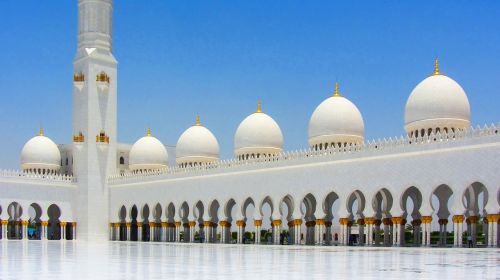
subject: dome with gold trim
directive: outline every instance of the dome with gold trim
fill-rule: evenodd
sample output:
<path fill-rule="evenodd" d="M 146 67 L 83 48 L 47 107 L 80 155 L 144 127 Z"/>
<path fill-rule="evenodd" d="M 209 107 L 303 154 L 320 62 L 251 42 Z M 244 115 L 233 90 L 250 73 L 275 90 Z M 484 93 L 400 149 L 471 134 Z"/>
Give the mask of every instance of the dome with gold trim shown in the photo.
<path fill-rule="evenodd" d="M 159 170 L 168 167 L 168 154 L 166 149 L 162 142 L 155 137 L 151 135 L 150 129 L 148 129 L 146 136 L 141 138 L 135 142 L 130 150 L 129 157 L 129 169 L 133 171 L 146 171 Z"/>
<path fill-rule="evenodd" d="M 176 147 L 176 164 L 183 166 L 190 166 L 209 163 L 219 160 L 219 144 L 216 138 L 211 131 L 202 125 L 201 124 L 199 116 L 197 116 L 195 125 L 192 126 L 182 133 L 178 140 Z"/>
<path fill-rule="evenodd" d="M 440 72 L 438 60 L 436 59 L 434 73 L 418 84 L 413 90 L 407 101 L 405 111 L 405 129 L 410 136 L 420 136 L 427 135 L 434 132 L 445 132 L 465 129 L 470 126 L 470 105 L 466 94 L 462 87 L 454 80 Z"/>
<path fill-rule="evenodd" d="M 257 111 L 246 118 L 242 121 L 237 129 L 234 140 L 235 146 L 235 156 L 240 159 L 257 158 L 263 156 L 273 156 L 283 151 L 283 136 L 280 128 L 273 118 L 261 111 L 261 104 L 259 100 Z"/>
<path fill-rule="evenodd" d="M 61 154 L 59 148 L 51 139 L 45 136 L 42 129 L 40 129 L 39 135 L 32 138 L 25 144 L 21 152 L 21 167 L 23 171 L 41 174 L 56 174 L 61 169 Z"/>
<path fill-rule="evenodd" d="M 309 137 L 308 141 L 311 148 L 318 149 L 325 149 L 331 147 L 339 147 L 352 144 L 356 145 L 361 144 L 364 140 L 364 122 L 361 114 L 357 107 L 348 99 L 340 95 L 338 87 L 338 82 L 335 86 L 335 91 L 333 95 L 325 100 L 316 108 L 311 117 L 309 124 Z"/>

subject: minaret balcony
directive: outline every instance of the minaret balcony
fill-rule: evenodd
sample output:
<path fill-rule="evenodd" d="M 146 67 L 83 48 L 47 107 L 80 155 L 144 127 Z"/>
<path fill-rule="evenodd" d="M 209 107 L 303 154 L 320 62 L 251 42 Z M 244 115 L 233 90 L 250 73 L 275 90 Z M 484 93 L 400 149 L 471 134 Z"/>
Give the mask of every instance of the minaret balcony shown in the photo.
<path fill-rule="evenodd" d="M 73 81 L 75 88 L 77 88 L 80 92 L 83 88 L 85 83 L 85 76 L 83 72 L 78 72 L 80 73 L 75 73 L 73 77 Z"/>
<path fill-rule="evenodd" d="M 97 86 L 100 91 L 100 92 L 107 93 L 109 89 L 110 79 L 110 78 L 103 70 L 101 73 L 96 76 L 96 82 Z"/>

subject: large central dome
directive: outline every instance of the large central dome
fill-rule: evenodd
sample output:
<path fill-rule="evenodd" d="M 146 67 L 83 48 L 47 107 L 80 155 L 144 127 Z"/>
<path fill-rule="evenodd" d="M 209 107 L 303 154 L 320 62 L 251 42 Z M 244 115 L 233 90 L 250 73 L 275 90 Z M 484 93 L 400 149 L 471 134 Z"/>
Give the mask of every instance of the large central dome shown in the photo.
<path fill-rule="evenodd" d="M 344 146 L 350 144 L 356 145 L 362 143 L 364 139 L 364 122 L 361 114 L 357 107 L 350 101 L 346 98 L 340 95 L 338 88 L 338 83 L 336 83 L 334 95 L 325 100 L 316 108 L 311 117 L 309 124 L 309 146 L 316 149 L 325 149 L 329 147 L 333 147 Z"/>
<path fill-rule="evenodd" d="M 407 101 L 405 111 L 405 128 L 408 134 L 420 136 L 440 131 L 445 132 L 451 130 L 464 129 L 470 126 L 470 107 L 468 99 L 464 90 L 457 82 L 439 72 L 438 61 L 436 61 L 434 74 L 421 82 L 415 87 Z"/>
<path fill-rule="evenodd" d="M 260 101 L 256 112 L 250 115 L 242 121 L 237 129 L 235 136 L 235 156 L 241 159 L 247 159 L 252 157 L 269 156 L 275 155 L 281 152 L 283 148 L 283 136 L 279 125 L 268 115 L 261 111 Z"/>

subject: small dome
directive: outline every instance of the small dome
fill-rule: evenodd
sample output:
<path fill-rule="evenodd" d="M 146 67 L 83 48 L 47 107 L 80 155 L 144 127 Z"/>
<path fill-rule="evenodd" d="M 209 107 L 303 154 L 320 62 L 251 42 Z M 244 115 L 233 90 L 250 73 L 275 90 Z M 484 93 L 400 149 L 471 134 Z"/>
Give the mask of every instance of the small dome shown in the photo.
<path fill-rule="evenodd" d="M 61 167 L 61 154 L 59 149 L 55 143 L 49 138 L 44 135 L 41 128 L 39 135 L 29 140 L 24 146 L 21 152 L 21 166 L 22 170 L 44 174 L 51 173 L 55 173 L 59 171 Z"/>
<path fill-rule="evenodd" d="M 470 107 L 468 99 L 464 90 L 456 81 L 446 76 L 439 73 L 438 62 L 436 59 L 435 73 L 421 82 L 415 87 L 407 101 L 405 111 L 405 128 L 408 134 L 412 135 L 415 131 L 421 131 L 418 135 L 422 137 L 422 130 L 427 134 L 430 132 L 454 130 L 457 129 L 464 129 L 470 126 Z"/>
<path fill-rule="evenodd" d="M 242 121 L 237 129 L 235 136 L 235 154 L 237 157 L 241 157 L 245 156 L 247 158 L 254 156 L 259 158 L 261 154 L 265 156 L 274 155 L 281 152 L 283 148 L 283 136 L 280 128 L 273 118 L 261 111 L 260 101 L 257 110 L 257 111 L 246 118 Z"/>
<path fill-rule="evenodd" d="M 164 145 L 156 138 L 152 136 L 149 128 L 147 135 L 136 141 L 130 150 L 129 157 L 129 169 L 133 171 L 137 171 L 138 170 L 142 171 L 157 170 L 165 168 L 168 166 L 167 159 L 168 161 L 168 156 L 167 151 Z"/>
<path fill-rule="evenodd" d="M 201 125 L 199 116 L 197 116 L 196 124 L 192 126 L 182 133 L 176 145 L 176 161 L 178 165 L 189 164 L 199 164 L 213 162 L 219 160 L 219 145 L 217 140 L 210 130 Z"/>
<path fill-rule="evenodd" d="M 333 96 L 325 100 L 316 108 L 311 117 L 309 124 L 309 145 L 312 147 L 326 148 L 332 146 L 340 146 L 348 144 L 359 144 L 363 142 L 364 138 L 364 122 L 361 114 L 357 107 L 350 101 L 346 98 L 341 96 L 338 91 L 338 85 L 336 82 L 335 92 Z"/>

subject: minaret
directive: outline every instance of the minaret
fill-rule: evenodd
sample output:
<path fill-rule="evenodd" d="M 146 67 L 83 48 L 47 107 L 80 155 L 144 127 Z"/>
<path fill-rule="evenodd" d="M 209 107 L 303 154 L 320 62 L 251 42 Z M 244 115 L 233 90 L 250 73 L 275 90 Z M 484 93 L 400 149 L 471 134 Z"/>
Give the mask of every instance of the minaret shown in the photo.
<path fill-rule="evenodd" d="M 116 129 L 117 79 L 117 62 L 112 53 L 112 22 L 113 0 L 78 0 L 78 44 L 76 56 L 74 60 L 73 121 L 73 127 L 74 139 L 73 157 L 74 161 L 73 172 L 77 179 L 78 189 L 75 199 L 76 205 L 74 212 L 76 216 L 78 239 L 107 241 L 107 231 L 109 218 L 107 176 L 116 172 L 116 149 L 117 133 Z"/>

